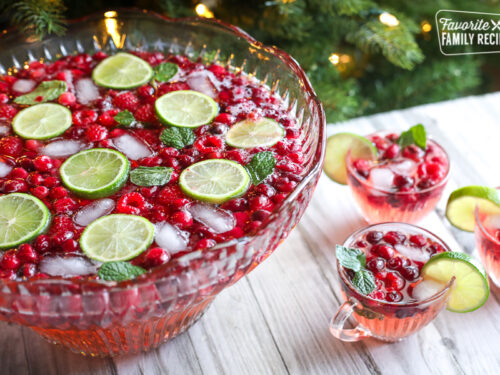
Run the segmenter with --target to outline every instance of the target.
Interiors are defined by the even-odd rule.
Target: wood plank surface
[[[344,343],[332,337],[328,329],[329,321],[342,302],[335,268],[334,245],[342,242],[350,233],[366,224],[357,209],[347,187],[340,186],[322,176],[311,203],[299,225],[273,255],[249,275],[220,294],[202,318],[189,331],[157,349],[148,353],[111,359],[86,358],[44,341],[27,328],[0,323],[0,374],[32,374],[55,375],[82,374],[306,374],[468,374],[500,374],[500,291],[493,287],[489,301],[478,311],[462,315],[443,311],[435,321],[418,333],[399,343],[388,344],[369,339],[358,343]],[[500,93],[466,98],[380,114],[329,126],[328,132],[350,131],[363,134],[382,129],[403,129],[418,122],[424,123],[433,137],[443,145],[452,160],[451,178],[442,200],[435,211],[419,224],[441,237],[455,250],[461,250],[474,254],[475,248],[473,235],[453,229],[444,218],[443,212],[446,196],[456,187],[471,184],[500,185],[499,163],[500,159]]]

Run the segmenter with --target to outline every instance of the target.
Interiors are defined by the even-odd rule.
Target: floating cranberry
[[[28,172],[23,168],[15,168],[11,171],[10,176],[13,178],[26,179],[28,176]]]
[[[61,94],[58,99],[59,104],[70,107],[76,103],[76,99],[75,95],[70,92],[65,92]]]
[[[30,191],[34,196],[40,199],[46,198],[47,197],[49,193],[49,189],[47,187],[43,186],[37,186],[33,188]]]
[[[116,207],[116,211],[120,213],[128,214],[139,215],[146,206],[146,202],[144,198],[140,193],[135,192],[133,193],[125,194],[119,199]]]
[[[389,231],[383,236],[384,241],[394,246],[394,245],[401,244],[406,240],[406,236],[403,234],[397,231]]]
[[[215,246],[216,242],[212,239],[208,239],[204,238],[206,239],[202,239],[196,243],[195,248],[196,249],[204,249]]]
[[[193,219],[191,214],[189,212],[182,210],[176,212],[172,215],[171,219],[173,223],[181,228],[186,228],[190,227],[193,223]]]
[[[407,188],[413,186],[414,182],[414,181],[412,177],[396,174],[393,179],[393,185],[395,186],[399,189]]]
[[[96,121],[98,117],[97,113],[93,110],[80,110],[73,112],[73,123],[76,125],[88,125],[96,122]]]
[[[377,273],[385,269],[385,265],[386,263],[384,259],[380,258],[374,258],[372,259],[366,263],[366,268],[374,273]]]
[[[36,273],[37,272],[37,268],[35,264],[29,263],[27,263],[22,265],[19,271],[21,275],[25,278],[29,278],[33,277]]]
[[[359,240],[355,242],[354,246],[357,248],[364,248],[368,246],[368,243],[362,240]]]
[[[143,258],[144,260],[144,265],[149,268],[156,267],[162,265],[166,263],[170,260],[170,255],[167,250],[164,249],[159,247],[155,247],[148,250],[145,254]]]
[[[52,176],[47,176],[43,181],[43,185],[49,188],[53,188],[60,185],[61,183],[60,179],[58,177]]]
[[[5,270],[11,270],[15,271],[20,267],[21,263],[20,259],[19,259],[15,250],[10,250],[6,252],[5,252],[2,257],[0,261],[0,268],[4,269]]]
[[[21,180],[17,180],[11,179],[13,180],[8,180],[4,183],[3,190],[6,193],[24,193],[28,191],[28,186],[26,182]]]
[[[394,250],[391,246],[383,244],[377,244],[379,245],[375,245],[372,249],[373,252],[379,256],[387,260],[393,257],[394,255]]]
[[[78,249],[78,242],[75,240],[71,238],[70,238],[63,241],[61,246],[64,253],[72,253],[77,251]]]
[[[39,257],[37,253],[31,245],[27,244],[21,244],[18,249],[17,254],[18,257],[22,263],[38,263],[39,259]]]
[[[395,270],[396,270],[402,267],[403,263],[401,258],[399,257],[394,257],[390,259],[389,260],[387,263],[388,268]]]
[[[403,277],[409,281],[413,281],[417,279],[420,275],[419,270],[417,267],[413,266],[408,266],[400,269],[400,271],[399,271]]]
[[[64,198],[68,196],[69,192],[66,188],[59,186],[54,188],[50,191],[50,197],[53,199],[57,199]]]
[[[393,272],[388,272],[386,277],[384,281],[385,283],[386,288],[390,289],[401,290],[405,285],[405,280]]]
[[[390,291],[386,293],[386,301],[395,303],[403,300],[403,296],[400,292],[396,291]]]
[[[53,166],[52,159],[47,156],[44,155],[36,157],[33,161],[33,164],[35,168],[39,171],[44,172],[48,172]]]
[[[383,237],[383,233],[380,231],[371,231],[366,234],[366,239],[369,243],[374,244],[375,244],[381,241]]]
[[[77,203],[71,198],[67,197],[65,198],[59,199],[54,202],[53,203],[53,207],[55,212],[59,214],[61,214],[65,213],[70,214],[74,212],[78,207]]]
[[[419,234],[417,235],[411,235],[409,238],[410,242],[414,245],[421,247],[425,246],[427,242],[426,238],[423,235]]]
[[[108,131],[104,126],[98,125],[91,125],[86,128],[85,135],[86,139],[90,142],[96,142],[101,141],[107,138],[108,136]]]
[[[386,299],[386,295],[385,292],[378,290],[377,290],[368,295],[372,298],[378,300],[384,300]]]
[[[8,136],[6,137],[0,138],[0,154],[15,157],[19,156],[22,152],[23,147],[23,143],[21,139],[17,137],[13,136]]]
[[[113,99],[113,104],[117,107],[122,110],[128,110],[134,112],[137,107],[139,102],[138,100],[132,92],[125,92],[118,95],[114,98]]]
[[[252,211],[258,210],[261,209],[268,209],[272,207],[272,203],[267,196],[263,195],[259,195],[257,196],[249,199],[249,206]]]
[[[409,145],[404,148],[402,154],[405,157],[413,160],[418,163],[419,162],[421,162],[424,155],[424,151],[422,149],[415,145]]]

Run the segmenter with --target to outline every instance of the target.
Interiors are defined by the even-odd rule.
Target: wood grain
[[[475,312],[462,315],[443,311],[435,321],[413,336],[399,343],[387,344],[371,340],[355,343],[343,343],[333,338],[328,332],[328,322],[342,302],[335,268],[334,245],[343,242],[348,234],[366,224],[358,212],[347,188],[335,184],[322,176],[312,201],[299,225],[273,255],[248,276],[219,295],[201,320],[186,333],[152,352],[112,359],[86,358],[45,342],[27,328],[0,323],[0,375],[45,374],[49,375],[88,374],[375,374],[491,374],[500,374],[500,291],[492,287],[491,297],[484,307]],[[452,161],[451,179],[444,197],[456,187],[471,184],[500,185],[500,175],[498,171],[500,128],[500,93],[476,97],[470,97],[356,119],[329,127],[328,132],[350,131],[365,134],[382,129],[403,129],[418,122],[424,123],[432,135],[445,147]],[[474,254],[475,248],[473,236],[454,229],[444,219],[443,211],[445,203],[444,198],[436,211],[420,223],[441,237],[455,250],[461,250]]]

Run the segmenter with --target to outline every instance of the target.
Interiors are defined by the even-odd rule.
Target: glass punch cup
[[[329,138],[324,168],[327,175],[335,181],[350,186],[353,196],[366,220],[371,223],[397,221],[416,223],[433,210],[440,199],[448,179],[450,163],[445,151],[435,140],[427,139],[424,127],[419,124],[400,134],[385,131],[376,133],[363,137],[349,133],[338,133]]]
[[[484,304],[490,294],[486,275],[482,267],[466,254],[454,252],[439,238],[427,230],[410,224],[390,222],[370,226],[360,229],[349,236],[342,246],[337,246],[336,252],[338,273],[345,302],[340,307],[330,324],[330,330],[333,336],[343,341],[356,341],[370,337],[389,342],[398,341],[418,331],[433,320],[444,307],[455,312],[467,312],[475,310]],[[354,328],[345,328],[350,317],[356,321]],[[470,290],[480,291],[471,296]]]

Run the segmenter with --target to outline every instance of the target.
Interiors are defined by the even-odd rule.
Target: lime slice
[[[121,189],[127,180],[130,164],[127,158],[121,153],[115,150],[100,148],[96,148],[79,152],[69,158],[61,165],[60,169],[61,179],[66,187],[76,194],[84,198],[95,199],[109,196]]]
[[[33,139],[42,140],[52,138],[60,135],[72,125],[72,116],[71,111],[62,105],[51,103],[43,103],[34,105],[24,109],[17,113],[13,120],[12,125],[14,132],[21,137],[27,139]]]
[[[474,232],[475,220],[475,207],[478,206],[481,211],[490,214],[500,214],[500,193],[495,188],[480,186],[466,186],[453,191],[450,195],[447,203],[446,212],[446,216],[451,224],[462,230]]]
[[[465,253],[453,252],[444,252],[431,257],[429,261],[424,265],[421,272],[424,282],[428,281],[441,283],[444,287],[455,276],[455,280],[447,303],[447,309],[454,312],[468,312],[476,310],[484,304],[488,298],[489,294],[489,286],[486,272],[480,263]]]
[[[244,193],[248,188],[250,181],[249,174],[243,166],[233,161],[222,159],[209,159],[191,165],[182,172],[179,177],[179,184],[184,193],[198,200],[213,203],[221,203]]]
[[[196,91],[186,90],[180,90],[167,93],[156,100],[155,105],[156,113],[162,121],[168,124],[179,127],[185,127],[192,128],[201,126],[211,122],[218,112],[218,105],[213,99],[206,95]]]
[[[118,53],[105,59],[98,64],[92,73],[92,77],[96,84],[100,86],[116,89],[128,89],[140,86],[150,81],[153,76],[153,69],[147,62],[140,58],[131,54],[125,53]]]
[[[153,224],[143,217],[131,215],[119,214],[114,214],[99,218],[87,226],[80,238],[80,245],[84,253],[90,258],[101,262],[122,261],[134,258],[143,252],[150,246],[153,241],[154,233],[154,228]]]
[[[350,149],[352,159],[358,159],[375,160],[377,156],[377,150],[371,141],[364,137],[351,133],[338,133],[329,137],[327,141],[324,168],[326,175],[336,182],[342,184],[347,184],[346,156]]]
[[[0,196],[0,249],[7,249],[29,241],[33,239],[47,228],[50,222],[50,214],[48,208],[44,205],[42,201],[31,195],[20,193],[14,193]]]
[[[233,147],[240,148],[269,147],[273,146],[283,138],[285,131],[276,121],[266,118],[262,118],[261,120],[255,121],[249,119],[238,122],[230,128],[226,135],[226,140],[227,144]]]

